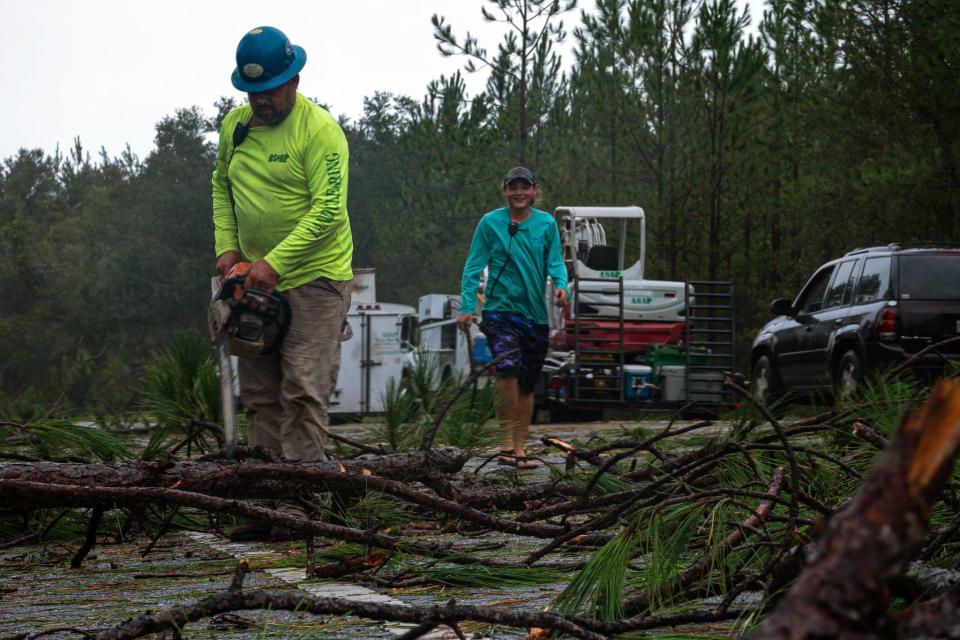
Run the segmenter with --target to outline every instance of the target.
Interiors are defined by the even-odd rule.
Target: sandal
[[[515,454],[515,450],[503,450],[499,453],[498,464],[506,466],[511,466],[520,469],[533,469],[539,466],[536,461],[530,459],[525,456],[521,456],[518,458]]]

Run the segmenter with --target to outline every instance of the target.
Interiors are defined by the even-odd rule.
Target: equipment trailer
[[[551,315],[551,345],[538,394],[538,406],[550,411],[552,419],[564,419],[614,408],[666,410],[712,410],[733,405],[733,395],[723,387],[724,371],[734,371],[734,290],[732,282],[702,281],[673,282],[644,279],[645,217],[641,207],[559,207],[555,213],[560,230],[563,255],[568,271],[570,306]],[[552,285],[547,292],[548,305],[553,296]],[[610,244],[606,224],[616,241]]]

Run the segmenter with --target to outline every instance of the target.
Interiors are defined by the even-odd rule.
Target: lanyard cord
[[[497,284],[506,267],[511,260],[511,255],[510,250],[513,242],[514,234],[511,233],[507,248],[507,257],[496,276],[489,290],[486,295],[487,299],[490,300]]]

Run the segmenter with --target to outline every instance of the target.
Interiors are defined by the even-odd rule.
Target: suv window
[[[883,257],[867,258],[860,281],[855,303],[866,303],[890,298],[890,271],[891,259],[888,255]]]
[[[808,314],[817,312],[822,309],[824,296],[834,268],[835,267],[831,266],[822,270],[816,274],[802,293],[796,305],[799,312]]]
[[[960,300],[960,253],[930,253],[926,254],[901,255],[899,261],[899,289],[901,299],[924,300]]]
[[[825,307],[827,309],[841,306],[849,303],[851,295],[850,293],[853,268],[858,261],[852,260],[841,263],[836,270],[836,275],[831,286],[828,291]]]

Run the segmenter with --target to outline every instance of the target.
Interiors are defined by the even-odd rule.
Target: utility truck
[[[455,374],[465,376],[470,374],[473,366],[483,365],[490,362],[491,356],[487,340],[475,325],[471,325],[469,332],[469,345],[467,335],[458,329],[456,322],[460,307],[460,296],[455,294],[427,294],[419,298],[417,322],[418,330],[417,345],[418,349],[434,357],[440,369],[441,377],[447,378]],[[409,365],[413,366],[414,353],[409,356]],[[480,290],[482,291],[485,278],[481,278]],[[471,365],[471,351],[474,359]]]

